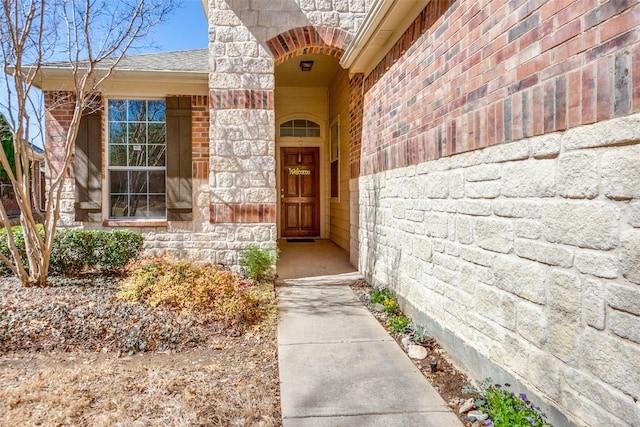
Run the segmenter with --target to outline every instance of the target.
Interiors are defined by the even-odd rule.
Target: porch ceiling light
[[[311,71],[314,63],[314,61],[300,61],[299,65],[301,70],[301,71],[306,72]]]

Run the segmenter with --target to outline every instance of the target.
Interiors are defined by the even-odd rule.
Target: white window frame
[[[106,100],[106,139],[105,151],[106,165],[106,195],[107,217],[109,220],[120,221],[136,221],[167,220],[167,210],[166,206],[167,200],[167,185],[166,181],[167,173],[166,158],[167,154],[166,126],[167,122],[166,117],[166,98],[160,97],[128,97],[111,97]],[[111,135],[109,125],[111,121],[110,112],[110,101],[161,101],[165,103],[165,118],[164,122],[165,128],[165,166],[112,166],[110,153],[111,145],[110,139]],[[163,171],[165,176],[165,193],[164,191],[165,205],[164,214],[160,216],[112,216],[112,211],[111,198],[112,194],[111,183],[111,173],[115,171],[144,171],[148,172],[159,171]],[[126,196],[130,199],[131,195],[128,188]],[[148,144],[148,134],[145,142]],[[147,198],[151,194],[147,192]]]

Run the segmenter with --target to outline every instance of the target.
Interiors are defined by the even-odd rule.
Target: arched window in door
[[[295,119],[282,123],[280,126],[280,137],[320,137],[320,125],[317,123],[310,120],[304,119]]]

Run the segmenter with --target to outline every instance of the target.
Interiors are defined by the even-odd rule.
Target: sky
[[[155,27],[152,32],[145,41],[156,47],[142,50],[146,53],[155,52],[206,48],[208,44],[208,34],[207,21],[200,0],[182,0],[182,7],[176,10],[169,19]]]

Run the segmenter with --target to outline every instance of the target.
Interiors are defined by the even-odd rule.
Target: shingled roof
[[[124,56],[117,66],[115,70],[130,71],[184,72],[195,73],[208,73],[208,49],[199,49],[134,55]],[[42,68],[70,68],[70,64],[65,61],[46,63]],[[105,60],[97,68],[102,69],[107,68],[113,62],[109,60]],[[82,67],[82,60],[80,63]]]

